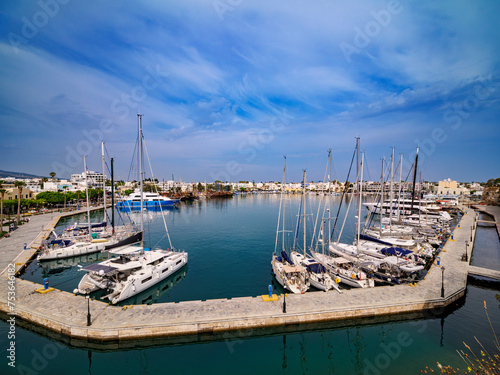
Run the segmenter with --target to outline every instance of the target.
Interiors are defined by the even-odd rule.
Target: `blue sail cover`
[[[307,266],[307,270],[310,272],[316,273],[317,274],[326,273],[326,269],[322,264],[316,263]]]
[[[49,243],[52,245],[56,245],[64,247],[69,246],[71,244],[71,240],[70,240],[56,239],[58,240],[53,240]]]
[[[285,251],[283,251],[282,250],[281,255],[285,261],[289,263],[289,264],[293,266],[294,264]]]
[[[91,223],[91,228],[98,228],[105,227],[107,226],[107,222],[102,222],[100,223]],[[88,224],[82,223],[81,223],[77,225],[75,229],[88,229]]]
[[[361,234],[360,235],[360,240],[365,240],[374,242],[382,244],[391,246],[391,243],[386,242],[381,240],[367,235]]]
[[[389,255],[404,256],[411,254],[412,254],[412,251],[405,249],[397,247],[388,247],[390,248],[385,248],[381,250],[381,253],[385,255]]]

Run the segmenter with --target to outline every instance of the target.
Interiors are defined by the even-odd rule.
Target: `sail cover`
[[[369,236],[368,235],[360,234],[360,240],[365,240],[386,245],[391,245],[391,243],[386,242],[382,240]]]
[[[103,265],[96,263],[94,263],[82,268],[81,270],[84,271],[92,271],[98,273],[101,271],[105,272],[104,273],[104,274],[108,274],[116,270],[117,270],[117,268],[109,266]]]
[[[408,255],[412,253],[412,251],[405,249],[397,247],[388,247],[390,248],[385,248],[381,250],[381,253],[385,255],[389,255],[404,256]]]
[[[308,271],[311,272],[318,274],[322,273],[326,273],[326,268],[322,265],[318,263],[313,263],[315,264],[308,265],[307,268]]]
[[[285,251],[283,251],[282,250],[281,255],[285,261],[289,263],[289,264],[293,266],[294,264]]]

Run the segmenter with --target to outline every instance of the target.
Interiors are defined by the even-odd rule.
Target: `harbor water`
[[[344,374],[403,374],[418,373],[427,366],[436,367],[436,361],[466,370],[466,366],[456,351],[465,350],[464,341],[478,354],[481,349],[474,337],[492,354],[496,354],[493,331],[484,310],[484,301],[493,327],[500,335],[500,302],[497,298],[498,283],[480,283],[468,285],[466,297],[445,312],[431,312],[419,318],[363,325],[356,323],[340,328],[311,327],[297,332],[280,333],[269,330],[263,335],[248,337],[242,332],[217,341],[191,344],[154,346],[125,350],[84,350],[68,346],[21,327],[16,326],[16,368],[9,367],[5,356],[0,366],[2,374],[102,374],[106,373],[141,374],[177,373],[182,374],[208,374],[226,372],[242,374],[309,374],[329,373]],[[279,195],[238,195],[231,199],[202,200],[191,203],[182,203],[179,208],[167,211],[166,218],[172,245],[189,253],[189,265],[163,283],[124,304],[169,302],[264,295],[270,283],[281,293],[271,274],[270,261],[274,250],[279,206]],[[82,275],[75,262],[61,262],[43,265],[33,262],[22,277],[39,283],[48,277],[50,285],[69,292],[74,289]],[[494,228],[478,227],[472,265],[500,269],[500,243]],[[145,246],[170,248],[160,213],[149,211],[146,216]],[[343,242],[351,242],[355,232],[355,219],[352,206],[344,229]],[[312,195],[307,198],[311,209],[306,218],[308,227],[314,227],[316,209],[321,197]],[[3,319],[0,323],[0,342],[2,348],[8,348],[8,325]],[[291,222],[297,219],[300,196],[292,196],[290,210]],[[340,200],[335,197],[330,210],[333,222]],[[73,217],[63,222],[58,230],[82,219]],[[98,260],[101,254],[80,260],[82,265]],[[288,243],[295,238],[294,226],[286,235]],[[102,213],[92,214],[92,221],[102,220]],[[133,221],[139,221],[138,213],[129,213]],[[344,208],[338,216],[343,220]],[[334,300],[337,292],[329,292]]]

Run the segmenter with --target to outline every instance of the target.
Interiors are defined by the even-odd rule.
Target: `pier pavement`
[[[43,214],[30,216],[30,221],[20,226],[15,230],[9,233],[9,237],[2,237],[0,240],[0,270],[3,274],[9,264],[14,264],[17,273],[24,267],[28,261],[32,259],[42,243],[42,241],[48,237],[59,221],[61,217],[71,216],[86,213],[86,210],[73,210],[64,212],[56,211],[50,212]],[[89,208],[90,211],[103,209],[103,205]]]
[[[284,296],[280,296],[277,301],[264,302],[261,296],[214,300],[127,306],[123,307],[109,305],[97,300],[88,300],[84,297],[57,290],[45,294],[35,293],[41,285],[16,278],[16,295],[15,314],[24,321],[50,330],[58,337],[75,339],[81,342],[129,342],[133,340],[170,337],[180,341],[199,340],[200,334],[218,335],[233,332],[245,332],[250,335],[264,327],[281,327],[355,319],[393,316],[396,320],[401,314],[422,312],[434,309],[441,309],[464,296],[469,272],[469,263],[462,260],[466,250],[466,241],[474,241],[477,218],[477,213],[464,207],[464,215],[440,254],[440,265],[436,263],[432,266],[424,279],[414,285],[386,286],[367,289],[354,289],[342,294],[334,292],[311,292],[301,295],[286,295],[286,313],[283,308]],[[0,312],[9,313],[6,299],[8,286],[5,273],[0,279]],[[87,309],[90,305],[91,325],[87,327]]]
[[[483,222],[488,223],[495,224],[499,238],[500,241],[500,206],[482,205],[474,205],[476,206],[472,206],[479,211],[487,214],[493,217],[495,221],[491,222],[485,221],[480,221]]]

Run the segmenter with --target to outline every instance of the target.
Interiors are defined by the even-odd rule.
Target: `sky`
[[[100,171],[101,140],[105,142],[107,154],[115,160],[116,179],[131,180],[138,178],[133,158],[137,135],[137,114],[141,112],[145,143],[155,178],[187,181],[281,181],[283,170],[283,155],[287,156],[287,181],[300,181],[305,168],[308,181],[324,181],[329,148],[333,159],[332,179],[345,180],[358,136],[365,155],[364,179],[379,180],[383,158],[388,169],[393,146],[395,150],[395,169],[403,153],[403,179],[408,174],[418,146],[421,180],[438,181],[447,178],[464,182],[483,181],[500,176],[500,53],[499,2],[482,0],[474,1],[338,1],[184,0],[127,2],[115,0],[78,2],[74,0],[6,1],[0,3],[0,169],[46,176],[53,170],[60,179],[83,171],[83,155],[87,155],[88,169]]]

